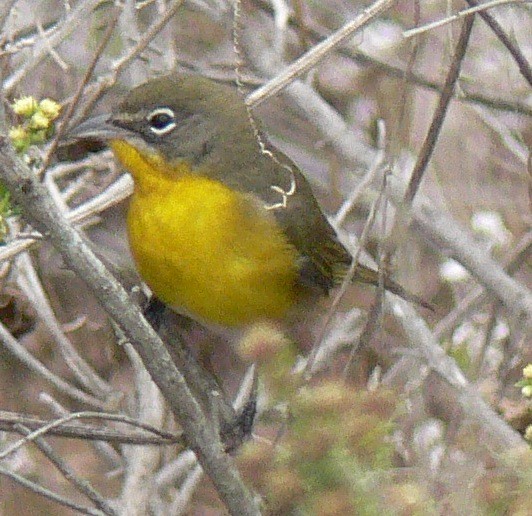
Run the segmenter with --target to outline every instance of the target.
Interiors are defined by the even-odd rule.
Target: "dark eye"
[[[147,120],[150,126],[150,130],[154,133],[158,135],[163,135],[168,133],[174,129],[176,125],[174,112],[169,108],[158,108],[150,113],[147,118]]]

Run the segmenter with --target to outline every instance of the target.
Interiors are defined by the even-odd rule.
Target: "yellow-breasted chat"
[[[261,150],[242,98],[235,88],[196,75],[174,74],[150,80],[133,89],[111,114],[89,119],[74,130],[71,137],[106,140],[119,161],[132,174],[135,184],[127,221],[130,247],[140,275],[158,298],[178,312],[210,325],[242,327],[258,321],[283,319],[303,301],[328,293],[342,278],[352,259],[321,210],[306,179],[290,159],[275,150],[275,159]],[[377,285],[379,273],[359,264],[354,281]],[[387,278],[385,288],[406,299],[427,305]]]

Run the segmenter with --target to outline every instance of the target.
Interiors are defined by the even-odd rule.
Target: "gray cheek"
[[[200,115],[194,115],[179,123],[171,133],[160,139],[164,147],[164,153],[172,160],[185,158],[189,160],[195,165],[197,165],[208,157],[212,151],[216,140],[216,131],[212,125]]]

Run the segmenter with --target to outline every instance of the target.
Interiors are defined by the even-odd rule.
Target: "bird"
[[[194,74],[172,73],[151,79],[132,89],[112,112],[88,119],[71,132],[70,138],[100,140],[109,145],[118,161],[133,176],[134,188],[127,215],[129,245],[140,276],[159,300],[177,312],[207,326],[242,329],[260,321],[283,321],[299,308],[329,293],[342,281],[353,259],[322,211],[308,181],[295,163],[273,147],[267,149],[237,87]],[[386,276],[384,288],[407,300],[427,307],[431,306]],[[358,263],[353,280],[378,286],[379,273]]]

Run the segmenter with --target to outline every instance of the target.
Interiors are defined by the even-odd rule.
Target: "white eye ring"
[[[147,120],[150,125],[150,129],[154,134],[159,135],[164,135],[172,131],[176,127],[175,116],[174,112],[169,108],[163,107],[165,108],[158,108],[154,110],[147,116]]]

